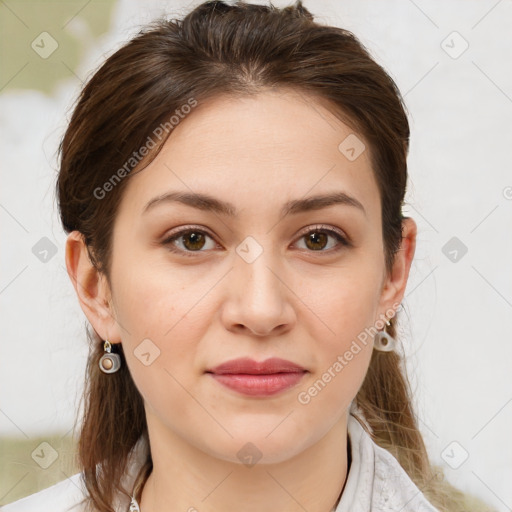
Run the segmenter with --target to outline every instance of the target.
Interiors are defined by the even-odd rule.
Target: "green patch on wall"
[[[28,439],[0,437],[0,505],[5,505],[51,486],[78,472],[76,464],[76,441],[69,435],[54,435]]]
[[[74,75],[86,49],[87,42],[104,34],[109,28],[115,0],[49,0],[39,1],[5,0],[0,3],[0,93],[12,89],[36,89],[50,95],[58,82]]]

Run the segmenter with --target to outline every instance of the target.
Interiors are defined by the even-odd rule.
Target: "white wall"
[[[445,466],[448,478],[462,488],[476,493],[501,511],[512,509],[512,449],[510,441],[512,418],[512,265],[512,151],[512,73],[510,68],[512,5],[511,1],[419,1],[304,0],[305,4],[321,22],[336,24],[354,32],[395,79],[408,105],[412,130],[407,214],[415,218],[419,228],[417,252],[404,304],[411,320],[403,331],[413,386],[416,391],[420,423],[433,460]],[[0,433],[27,437],[56,430],[67,432],[72,426],[81,389],[86,357],[85,321],[64,268],[64,236],[56,213],[54,188],[57,144],[65,126],[67,112],[81,85],[73,76],[48,97],[35,90],[10,90],[0,94],[1,163],[0,214],[1,245],[0,308],[2,330],[0,368]],[[79,15],[71,27],[85,41],[87,56],[75,72],[82,80],[103,60],[101,56],[128,38],[143,23],[164,10],[180,15],[190,2],[140,2],[121,0],[117,4],[109,35],[93,41],[81,32]],[[56,245],[56,255],[43,264],[31,251],[40,238],[47,237]],[[461,261],[451,262],[442,249],[455,236],[468,248]],[[457,469],[450,468],[461,461],[465,449],[470,457]],[[440,454],[453,441],[457,442],[447,450],[444,461]],[[274,1],[281,7],[290,2]],[[467,50],[457,56],[467,43]]]

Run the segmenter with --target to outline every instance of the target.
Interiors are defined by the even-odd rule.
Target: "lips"
[[[278,358],[271,358],[261,362],[258,362],[249,358],[240,358],[225,362],[207,371],[208,373],[212,373],[220,375],[231,374],[270,375],[268,374],[285,373],[292,373],[305,372],[306,370],[301,366],[290,361]]]
[[[307,372],[304,368],[290,361],[278,358],[271,358],[264,361],[258,362],[248,358],[240,358],[223,363],[207,371],[218,383],[240,394],[256,397],[266,397],[277,394],[298,384]]]

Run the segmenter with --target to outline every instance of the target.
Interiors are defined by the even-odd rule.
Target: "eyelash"
[[[312,233],[324,233],[333,236],[339,243],[338,247],[325,250],[319,250],[317,251],[309,250],[306,252],[317,253],[323,253],[332,254],[352,245],[342,234],[332,228],[329,228],[322,225],[316,225],[307,231],[302,233],[298,238],[297,241]],[[198,227],[190,226],[172,234],[163,241],[162,245],[167,246],[170,251],[176,253],[189,257],[195,257],[195,254],[208,251],[201,250],[193,251],[180,249],[174,246],[173,242],[185,235],[191,233],[198,233],[205,234],[213,240],[213,237],[206,231]]]

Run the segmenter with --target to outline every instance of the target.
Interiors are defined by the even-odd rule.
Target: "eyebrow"
[[[178,192],[168,192],[151,199],[146,205],[143,210],[143,215],[160,204],[178,202],[205,211],[212,211],[219,214],[231,217],[236,216],[237,212],[236,207],[231,203],[220,200],[210,195],[198,193]],[[360,210],[366,217],[366,212],[361,202],[355,198],[342,191],[321,195],[311,196],[306,198],[293,200],[286,202],[281,209],[281,217],[293,214],[310,211],[318,210],[335,205],[344,205],[354,207]]]

